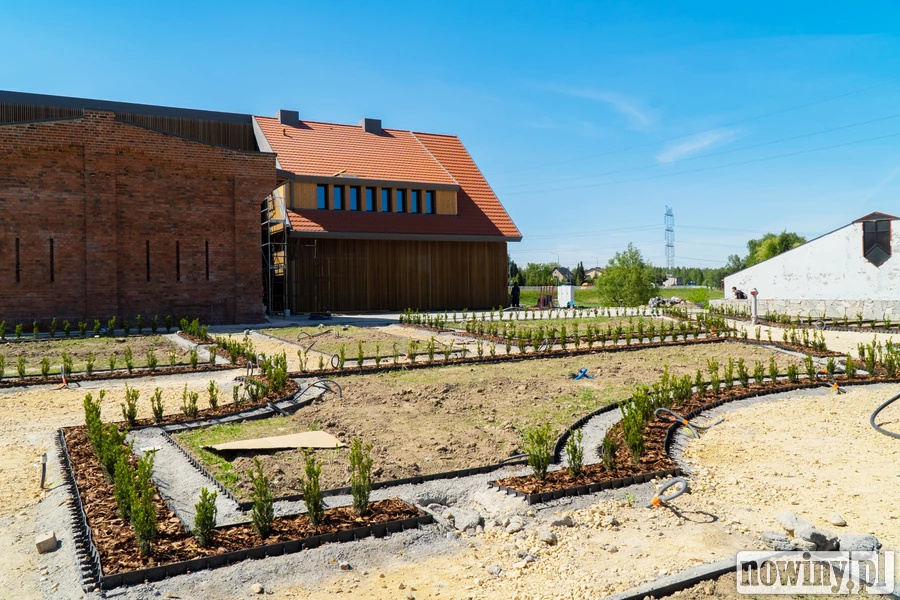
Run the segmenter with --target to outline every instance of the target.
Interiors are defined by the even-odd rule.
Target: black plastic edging
[[[79,573],[82,588],[86,592],[93,592],[103,579],[102,566],[98,552],[93,542],[91,530],[88,524],[81,500],[80,492],[75,478],[62,427],[57,432],[58,454],[62,467],[64,484],[69,488],[69,493],[74,496],[74,501],[70,507],[76,558],[80,564]]]
[[[560,435],[555,444],[553,456],[553,464],[561,463],[563,453],[567,440],[574,431],[581,428],[591,419],[601,414],[618,409],[621,405],[630,401],[630,398],[622,400],[614,401],[582,417],[571,425]]]
[[[679,466],[675,468],[600,482],[532,494],[524,493],[495,482],[489,482],[488,486],[504,492],[508,495],[512,495],[523,498],[530,505],[547,502],[563,498],[591,494],[606,490],[623,488],[644,483],[656,478],[681,476],[683,473]]]
[[[226,565],[244,561],[249,558],[257,559],[294,553],[307,549],[313,549],[327,543],[344,543],[363,539],[369,537],[380,537],[434,523],[432,515],[426,513],[419,516],[320,535],[209,556],[101,577],[99,581],[100,589],[107,590],[124,585],[137,585],[147,582],[154,582],[191,572],[218,568]]]

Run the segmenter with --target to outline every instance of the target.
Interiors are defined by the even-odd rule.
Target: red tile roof
[[[361,234],[375,237],[379,234],[407,236],[494,236],[506,238],[521,238],[521,234],[459,139],[454,136],[385,129],[387,135],[368,134],[359,126],[303,122],[299,128],[281,125],[276,118],[256,117],[267,140],[278,156],[282,169],[298,174],[331,177],[341,170],[363,178],[430,183],[458,184],[456,215],[434,215],[316,210],[288,211],[292,228],[298,232]]]

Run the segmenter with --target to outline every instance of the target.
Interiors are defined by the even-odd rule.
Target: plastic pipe
[[[646,508],[650,508],[662,505],[676,498],[685,493],[688,489],[688,483],[684,478],[678,477],[668,482],[658,489],[656,494],[646,506]],[[682,488],[667,496],[662,495],[666,490],[678,483],[682,483]]]

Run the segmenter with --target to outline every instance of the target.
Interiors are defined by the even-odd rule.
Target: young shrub
[[[151,399],[151,406],[153,417],[155,422],[161,422],[164,415],[164,409],[162,399],[162,390],[157,386]]]
[[[71,334],[71,325],[69,321],[64,319],[63,326],[64,337],[69,338]]]
[[[415,364],[417,357],[419,344],[417,340],[413,340],[408,343],[407,350],[407,355],[411,363]]]
[[[17,359],[17,373],[20,378],[24,378],[26,373],[26,358],[20,355]]]
[[[703,374],[701,370],[697,368],[695,375],[694,382],[694,386],[698,395],[703,396],[706,394],[707,387],[704,381]]]
[[[528,456],[528,465],[532,470],[535,477],[539,480],[544,480],[549,466],[552,460],[553,448],[554,441],[550,423],[544,423],[544,424],[531,428],[524,433],[524,439],[523,450]]]
[[[743,358],[739,358],[737,362],[737,376],[740,383],[742,387],[748,387],[750,378],[750,375],[747,369],[746,364]]]
[[[571,433],[567,440],[565,448],[568,465],[568,471],[573,478],[579,477],[583,469],[583,458],[584,454],[583,441],[583,433],[581,429],[577,429]]]
[[[15,326],[15,335],[17,340],[22,338],[23,332],[23,325],[20,323]]]
[[[5,341],[6,335],[6,321],[4,320],[0,320],[0,341]]]
[[[113,479],[114,491],[114,496],[116,501],[119,514],[124,521],[130,521],[132,514],[132,505],[134,497],[135,477],[135,472],[128,459],[131,452],[131,447],[126,448],[120,448],[118,455]]]
[[[210,380],[207,389],[209,397],[209,404],[211,409],[216,410],[218,406],[219,389],[217,385],[214,380]]]
[[[481,338],[476,339],[476,351],[479,359],[483,358],[484,349],[483,346],[483,342]]]
[[[156,355],[155,349],[156,348],[152,347],[147,350],[146,357],[147,361],[147,365],[150,371],[155,371],[158,365],[158,359]]]
[[[720,387],[719,368],[719,362],[712,358],[708,358],[707,361],[708,370],[711,378],[710,387],[715,395],[717,393]]]
[[[608,431],[603,440],[601,446],[601,457],[603,466],[608,471],[613,471],[616,467],[616,456],[618,448],[618,445],[614,438],[612,438],[609,431]]]
[[[137,404],[140,393],[138,389],[130,388],[126,382],[125,387],[125,403],[120,404],[122,410],[123,418],[126,422],[129,428],[134,427],[136,423],[137,409]]]
[[[71,355],[63,351],[62,356],[61,355],[64,371],[70,377],[74,369],[74,361]]]
[[[733,388],[734,379],[735,363],[734,358],[729,358],[724,369],[724,382],[725,388],[729,390]]]
[[[393,341],[392,350],[393,364],[396,365],[398,364],[399,356],[399,351],[400,347],[398,343]]]
[[[845,372],[848,379],[854,379],[857,374],[857,367],[856,363],[849,354],[847,354],[845,364]]]
[[[448,362],[452,354],[452,344],[442,345],[443,358],[444,362]],[[376,347],[377,350],[377,344]]]
[[[151,555],[153,551],[153,544],[158,534],[158,525],[156,517],[156,507],[153,501],[155,490],[152,483],[154,452],[148,452],[139,460],[136,472],[132,505],[132,516],[131,521],[135,532],[139,550],[146,556]]]
[[[108,424],[110,425],[101,425],[101,432],[99,442],[98,458],[108,481],[113,482],[115,475],[115,467],[126,439],[127,431],[120,431],[116,425]]]
[[[187,384],[185,384],[182,396],[182,411],[185,416],[189,418],[195,418],[199,411],[197,402],[200,395],[196,392],[188,392],[187,388]]]
[[[202,487],[200,493],[199,500],[195,505],[195,509],[194,528],[192,532],[196,539],[199,547],[208,547],[211,542],[217,518],[217,509],[216,505],[217,491],[210,492],[206,487]]]
[[[37,340],[39,335],[39,326],[37,321],[33,321],[33,339]]]
[[[143,315],[138,314],[135,319],[138,335],[142,334],[142,332],[144,325],[144,320],[142,316]]]
[[[317,527],[321,524],[325,514],[325,503],[322,499],[322,488],[319,484],[319,478],[322,473],[322,465],[318,464],[312,452],[306,450],[306,465],[304,472],[302,487],[303,491],[303,500],[306,504],[306,516],[309,517],[309,522],[313,527]]]
[[[567,328],[564,323],[561,328],[560,337],[560,344],[562,350],[566,350],[568,339],[568,335]]]
[[[642,430],[645,424],[642,409],[633,399],[632,401],[621,404],[620,408],[622,415],[621,423],[626,446],[631,454],[635,465],[639,465],[644,449],[644,440],[642,434]]]
[[[345,346],[342,344],[339,349],[338,354],[338,369],[342,371],[344,368],[346,356]]]
[[[158,315],[154,315],[153,319],[150,322],[151,333],[155,335],[157,333],[159,324],[158,321]]]
[[[765,377],[765,368],[764,364],[760,361],[755,361],[753,373],[753,377],[754,381],[757,385],[763,385]]]
[[[357,347],[358,345],[357,352],[357,364],[360,369],[363,365],[364,359],[363,345],[361,340],[358,340]]]
[[[232,389],[233,403],[238,408],[243,403],[244,397],[241,393],[241,389],[239,385],[235,385]]]
[[[115,331],[116,321],[116,317],[112,317],[108,322],[108,328],[107,326],[108,331],[107,335],[110,337],[114,337]]]
[[[166,315],[165,319],[164,320],[167,334],[171,332],[173,319],[171,315]]]
[[[131,326],[129,321],[125,319],[123,319],[122,323],[122,327],[125,338],[129,335]]]
[[[366,512],[372,487],[371,471],[374,462],[371,456],[371,444],[363,445],[359,437],[352,440],[350,457],[351,475],[351,492],[353,500],[353,506],[356,513],[361,516]]]
[[[807,353],[803,360],[804,368],[806,374],[810,381],[815,381],[817,372],[816,366],[811,355]]]
[[[786,372],[789,383],[799,383],[799,368],[796,364],[792,364],[788,365]]]
[[[189,362],[192,368],[195,369],[197,368],[199,361],[199,357],[197,347],[193,346],[189,352]]]
[[[429,364],[433,364],[434,360],[435,348],[435,340],[434,336],[431,336],[427,344],[426,349],[427,351]]]
[[[50,369],[50,362],[48,357],[42,357],[40,365],[40,371],[43,378],[45,379],[48,377]]]
[[[258,457],[254,457],[254,468],[248,472],[252,483],[252,490],[251,494],[252,502],[251,518],[254,531],[263,539],[267,538],[271,531],[274,518],[274,502],[269,480],[264,473],[262,464]]]
[[[322,354],[319,354],[318,361],[317,370],[321,371],[325,369],[325,363],[324,358]]]
[[[778,376],[778,367],[776,361],[774,357],[770,357],[768,367],[768,374],[772,385],[776,385]]]
[[[101,328],[101,324],[99,320],[95,319],[94,321],[93,328],[93,335],[94,337],[98,337],[100,336]]]
[[[5,373],[5,360],[4,356],[0,353],[0,379],[2,379]]]
[[[133,352],[130,346],[126,346],[124,352],[124,360],[129,374],[133,373],[134,363]]]

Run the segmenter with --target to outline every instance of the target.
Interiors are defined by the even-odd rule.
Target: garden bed
[[[382,534],[431,521],[421,511],[397,499],[391,499],[370,503],[367,513],[360,518],[348,507],[326,509],[324,520],[318,528],[312,527],[304,514],[274,519],[272,534],[265,539],[260,538],[248,523],[222,527],[215,530],[209,547],[202,548],[157,493],[154,499],[160,531],[151,556],[143,556],[138,552],[134,531],[119,517],[112,486],[106,479],[83,427],[74,427],[62,430],[74,478],[81,495],[81,502],[102,567],[101,587],[107,588],[127,582],[123,579],[103,580],[115,575],[138,569],[150,569],[164,565],[218,556],[221,560],[207,560],[206,564],[192,563],[191,571],[250,558],[295,551],[322,543]],[[263,552],[234,554],[260,547],[267,548]],[[139,583],[151,574],[145,575],[129,583]],[[162,576],[173,574],[162,570]]]

